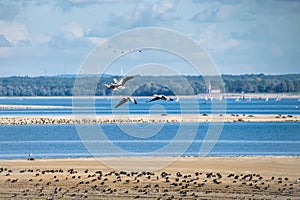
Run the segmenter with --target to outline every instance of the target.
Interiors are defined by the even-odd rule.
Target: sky
[[[123,0],[26,0],[0,0],[0,76],[37,76],[67,74],[75,74],[79,71],[82,64],[94,49],[102,42],[124,31],[146,27],[152,27],[165,28],[176,31],[193,40],[202,47],[210,58],[215,64],[219,72],[223,74],[250,74],[254,73],[277,74],[300,73],[300,1],[286,0],[170,0],[155,1]],[[191,67],[183,67],[186,63],[175,56],[151,50],[142,52],[137,56],[130,55],[119,60],[118,64],[125,67],[112,67],[109,73],[117,74],[131,65],[146,65],[150,62],[169,66],[182,74],[196,74]]]

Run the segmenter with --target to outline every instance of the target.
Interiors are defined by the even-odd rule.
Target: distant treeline
[[[162,93],[168,95],[174,94],[181,95],[192,95],[206,93],[209,89],[209,84],[211,84],[211,90],[221,90],[221,92],[234,93],[291,93],[300,92],[300,74],[278,75],[250,74],[252,75],[222,75],[222,82],[219,82],[217,77],[185,76],[136,76],[131,80],[126,83],[126,89],[114,92],[113,95],[124,95],[147,96],[152,95],[155,93]],[[114,78],[120,79],[122,77],[114,76],[102,76],[99,81],[99,77],[93,76],[80,77],[77,80],[73,77],[66,77],[54,76],[52,77],[6,77],[0,78],[0,96],[61,96],[84,95],[89,95],[94,94],[98,96],[108,95],[112,95],[112,92],[103,86],[104,83],[112,83]],[[76,80],[76,89],[73,89],[75,81]]]

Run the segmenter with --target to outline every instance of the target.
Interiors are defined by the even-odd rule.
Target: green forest
[[[145,96],[162,93],[168,95],[176,94],[177,95],[192,95],[204,93],[207,93],[210,84],[212,90],[220,90],[221,92],[232,93],[300,93],[300,74],[278,75],[250,74],[245,75],[222,75],[219,82],[217,77],[187,76],[136,76],[127,82],[124,90],[112,91],[103,86],[104,83],[112,83],[114,78],[120,79],[122,77],[116,76],[102,76],[101,78],[98,76],[81,76],[76,79],[75,75],[66,77],[62,76],[38,77],[4,77],[0,78],[0,96],[61,96],[84,95],[88,95],[95,94],[96,96],[113,95],[122,95]],[[77,81],[76,88],[74,89],[75,80]]]

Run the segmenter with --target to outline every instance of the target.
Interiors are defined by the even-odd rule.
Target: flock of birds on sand
[[[0,197],[19,199],[110,199],[180,199],[218,199],[224,195],[229,199],[299,199],[299,191],[300,178],[265,176],[255,173],[247,173],[243,174],[237,173],[218,173],[196,171],[192,173],[184,173],[179,171],[170,173],[166,171],[159,172],[143,171],[103,171],[96,169],[67,169],[69,168],[61,169],[57,168],[47,169],[29,168],[14,170],[10,168],[0,168],[0,182],[4,189],[0,191]]]
[[[132,76],[128,76],[128,77],[123,78],[120,80],[114,79],[114,82],[110,84],[103,84],[105,87],[113,91],[116,90],[120,90],[125,88],[125,83],[133,78]],[[154,98],[146,102],[152,102],[158,100],[170,101],[174,101],[175,100],[171,98],[162,94],[158,95],[159,94],[154,94],[153,96]],[[137,104],[137,101],[133,97],[129,96],[122,98],[119,103],[114,107],[117,108],[125,103],[129,101],[133,103],[133,104]]]

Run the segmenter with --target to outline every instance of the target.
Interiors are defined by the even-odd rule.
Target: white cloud
[[[212,24],[208,26],[200,33],[198,39],[202,45],[203,44],[206,48],[215,52],[222,52],[226,51],[226,50],[237,46],[241,44],[240,43],[238,40],[231,38],[229,34],[221,31],[216,24]]]
[[[24,42],[24,41],[29,42],[30,42],[30,38],[26,28],[25,25],[15,22],[8,22],[0,21],[0,34],[4,35],[7,40],[12,44],[15,46]]]
[[[71,0],[69,1],[73,3],[84,4],[91,4],[104,3],[108,3],[120,1],[121,0]]]
[[[39,34],[40,33],[36,34],[33,34],[31,38],[34,38],[34,40],[31,40],[31,44],[36,45],[43,45],[48,43],[51,39],[51,37],[43,34]]]
[[[166,0],[153,3],[145,2],[137,3],[131,12],[127,12],[126,14],[122,15],[111,14],[107,19],[107,20],[102,23],[98,23],[93,27],[91,29],[88,35],[92,36],[105,37],[110,36],[124,30],[140,27],[153,26],[162,26],[167,24],[171,24],[175,21],[179,20],[180,18],[176,13],[177,1],[171,1]]]
[[[242,1],[235,1],[231,3],[220,1],[222,2],[216,2],[208,4],[207,5],[202,7],[200,12],[197,13],[192,16],[189,20],[196,23],[201,22],[226,22],[234,20],[237,21],[246,21],[253,20],[255,16],[253,14],[253,7],[250,7]]]
[[[170,9],[171,9],[175,6],[170,2],[165,0],[163,1],[161,1],[160,4],[154,4],[152,7],[152,9],[153,13],[157,15],[158,14],[162,14]]]
[[[9,47],[13,45],[5,38],[5,36],[0,34],[0,48],[3,47]]]
[[[190,17],[190,21],[195,22],[202,22],[215,21],[215,16],[218,11],[218,7],[211,7],[207,8],[194,15],[191,19]]]
[[[122,29],[119,27],[115,25],[107,23],[97,23],[96,25],[91,28],[91,29],[87,31],[87,35],[90,37],[109,37],[121,31]]]
[[[67,38],[62,35],[57,35],[53,37],[52,37],[48,44],[51,50],[58,51],[73,53],[78,54],[82,51],[87,50],[91,48],[91,43],[88,39],[84,38],[79,38],[73,39]],[[85,52],[88,53],[88,51]]]
[[[173,29],[193,36],[193,38],[203,45],[211,56],[221,64],[229,67],[224,68],[223,72],[238,72],[241,68],[233,69],[229,66],[248,66],[247,71],[260,72],[259,68],[251,68],[251,66],[265,66],[266,71],[270,72],[275,68],[280,68],[283,72],[299,66],[299,39],[300,1],[279,0],[265,1],[254,0],[250,1],[230,0],[214,0],[188,1],[166,0],[156,1],[88,0],[62,0],[26,1],[20,0],[10,1],[0,1],[0,66],[37,66],[42,65],[59,69],[63,65],[71,67],[78,66],[83,58],[93,47],[112,35],[131,28],[153,26]],[[287,68],[282,68],[281,63],[286,63]],[[33,75],[35,71],[31,67]]]
[[[73,21],[69,23],[62,27],[61,30],[66,37],[72,39],[76,38],[80,38],[84,36],[83,30],[81,26],[77,23]]]
[[[93,46],[92,40],[86,37],[82,28],[79,24],[73,21],[72,21],[61,27],[61,32],[51,37],[47,44],[50,49],[50,50],[55,51],[62,52],[60,53],[75,54],[73,55],[79,54],[83,52],[88,53],[88,52]]]
[[[56,6],[64,11],[68,11],[73,8],[75,7],[78,8],[82,8],[88,6],[100,4],[107,4],[121,2],[121,0],[63,0],[65,1],[60,0],[56,0],[55,5],[56,3]]]
[[[93,37],[87,37],[88,40],[92,43],[96,45],[97,45],[106,40],[107,38]]]
[[[240,4],[238,5],[223,5],[221,6],[216,14],[216,19],[220,21],[230,20],[231,19],[239,13],[241,8],[242,8],[242,5]]]

